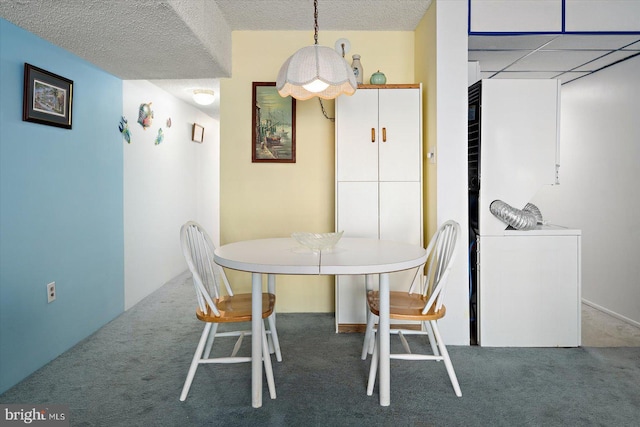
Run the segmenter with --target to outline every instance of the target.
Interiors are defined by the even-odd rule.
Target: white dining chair
[[[245,330],[218,332],[218,326],[222,323],[230,323],[251,322],[252,316],[252,293],[234,294],[224,270],[213,261],[214,244],[204,229],[197,222],[189,221],[182,226],[180,233],[182,251],[192,276],[193,283],[196,291],[197,303],[196,315],[205,325],[191,363],[180,397],[181,402],[185,400],[199,364],[220,364],[250,362],[252,358],[237,356],[244,337],[251,336],[251,329]],[[266,377],[271,398],[275,400],[276,396],[270,353],[271,346],[278,362],[282,360],[274,317],[275,295],[265,292],[262,296],[262,318],[269,322],[269,331],[262,323],[262,355]],[[226,357],[209,357],[215,338],[231,336],[238,338],[230,356]],[[221,281],[224,285],[225,295],[221,291]],[[267,335],[271,338],[268,342]]]
[[[421,326],[420,330],[398,328],[390,331],[399,336],[404,352],[390,354],[391,359],[418,361],[430,360],[443,361],[456,396],[461,397],[462,393],[451,361],[438,327],[438,320],[445,316],[446,307],[441,303],[450,270],[457,251],[460,226],[456,221],[447,221],[438,230],[431,240],[427,248],[426,274],[418,290],[415,281],[408,291],[390,291],[390,319],[405,321],[419,321]],[[367,391],[367,395],[372,395],[377,372],[378,357],[375,322],[379,314],[379,291],[370,290],[366,292],[369,312],[362,352],[362,360],[366,359],[368,352],[373,354],[371,362]],[[406,337],[410,335],[419,335],[428,336],[431,348],[431,354],[417,354],[412,352]]]

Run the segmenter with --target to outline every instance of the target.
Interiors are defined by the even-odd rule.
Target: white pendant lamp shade
[[[315,44],[301,49],[288,58],[281,68],[276,81],[276,88],[282,97],[291,96],[299,100],[306,100],[315,96],[325,99],[333,99],[342,94],[351,95],[357,90],[357,84],[354,73],[348,63],[333,49]]]

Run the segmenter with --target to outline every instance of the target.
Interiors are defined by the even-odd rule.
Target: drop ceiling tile
[[[529,53],[529,51],[522,50],[520,51],[468,51],[468,61],[480,61],[480,69],[483,71],[499,71],[521,58]]]
[[[508,71],[566,71],[582,65],[603,55],[603,51],[538,51],[524,58],[508,68]]]
[[[557,78],[566,83],[587,75],[612,63],[637,55],[640,51],[640,34],[622,35],[600,34],[596,35],[576,34],[565,35],[487,36],[470,36],[468,57],[470,61],[479,61],[482,78]],[[540,47],[551,40],[545,47]]]
[[[468,50],[517,50],[521,49],[530,50],[535,50],[557,37],[557,35],[511,35],[507,36],[469,36],[468,45]]]
[[[601,68],[634,55],[638,52],[628,51],[617,51],[606,55],[594,61],[577,68],[572,71],[595,71]]]
[[[624,50],[640,50],[640,39],[639,41],[625,48]]]
[[[598,50],[602,49],[609,50],[616,50],[628,45],[638,40],[640,36],[636,35],[561,35],[544,47],[544,50],[563,49],[567,49]]]

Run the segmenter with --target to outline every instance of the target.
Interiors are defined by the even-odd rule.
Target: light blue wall
[[[74,55],[15,26],[4,19],[0,21],[0,394],[120,314],[124,306],[123,191],[123,150],[118,125],[122,110],[122,81]],[[73,126],[70,130],[22,121],[24,62],[74,80]],[[56,281],[57,300],[47,305],[46,283]]]

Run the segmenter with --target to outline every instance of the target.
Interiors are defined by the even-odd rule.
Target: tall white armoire
[[[344,231],[344,237],[364,237],[423,244],[422,217],[422,153],[421,84],[405,84],[401,85],[360,85],[354,96],[341,96],[336,101],[336,221],[336,231]],[[336,332],[363,331],[366,321],[365,278],[361,276],[338,276],[336,280]],[[407,289],[416,274],[416,270],[390,274],[391,289]]]

